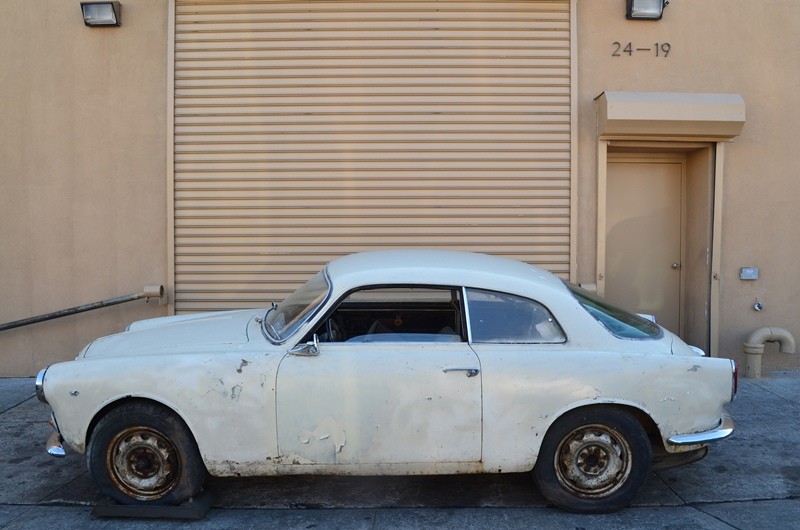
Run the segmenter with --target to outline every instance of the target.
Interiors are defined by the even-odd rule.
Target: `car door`
[[[457,290],[424,290],[424,300],[414,309],[405,295],[381,289],[360,297],[352,295],[317,330],[322,338],[316,355],[286,354],[277,373],[276,396],[278,444],[281,463],[313,466],[356,465],[364,473],[388,464],[420,464],[476,462],[481,461],[481,381],[479,360],[461,332],[461,309],[453,307],[452,316],[443,317],[447,303],[431,302],[431,298],[460,298]],[[452,324],[439,328],[446,318],[452,319]],[[425,472],[425,465],[413,467],[418,472]],[[421,299],[418,291],[410,298]]]

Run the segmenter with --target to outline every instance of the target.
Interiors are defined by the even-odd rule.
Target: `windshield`
[[[640,316],[615,307],[610,304],[602,298],[575,285],[565,282],[567,286],[584,308],[610,332],[618,338],[629,339],[655,339],[662,337],[662,330],[658,325]]]
[[[268,310],[263,321],[263,330],[273,342],[282,342],[289,338],[296,330],[312,316],[325,300],[329,292],[329,286],[324,272],[320,272],[280,303]]]

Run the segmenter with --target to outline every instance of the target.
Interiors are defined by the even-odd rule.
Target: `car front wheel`
[[[153,403],[137,402],[120,406],[106,414],[97,424],[92,434],[87,453],[88,468],[100,491],[123,504],[144,504],[177,505],[196,495],[202,486],[207,474],[195,442],[189,430],[180,418],[166,408]]]
[[[564,510],[581,513],[605,513],[618,510],[630,504],[645,482],[651,469],[652,449],[647,434],[637,420],[624,411],[608,407],[581,409],[568,413],[557,420],[546,433],[534,471],[534,476],[541,493],[551,503]]]

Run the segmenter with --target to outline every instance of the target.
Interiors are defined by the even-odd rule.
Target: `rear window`
[[[618,338],[643,340],[644,339],[656,339],[661,337],[663,333],[660,327],[654,323],[640,316],[615,307],[600,297],[572,284],[565,282],[567,286],[582,306],[612,334]]]

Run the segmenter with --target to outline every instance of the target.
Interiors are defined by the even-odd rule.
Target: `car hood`
[[[94,358],[114,356],[190,353],[196,353],[214,351],[222,352],[240,347],[248,343],[250,339],[248,329],[252,329],[248,324],[254,319],[264,314],[263,308],[254,310],[234,311],[165,317],[135,322],[128,326],[125,332],[97,339],[84,349],[78,358]]]

